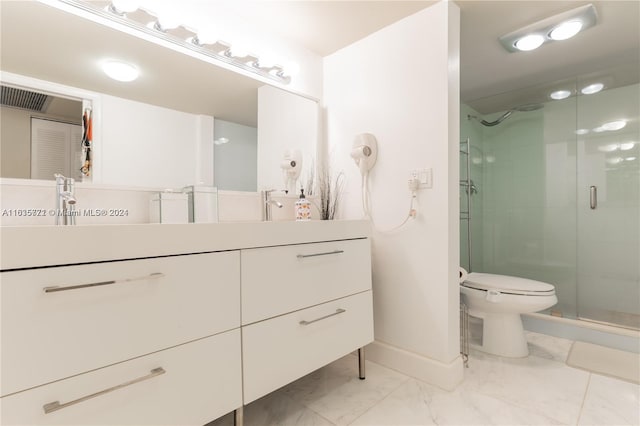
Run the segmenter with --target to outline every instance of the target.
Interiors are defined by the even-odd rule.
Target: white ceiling
[[[256,82],[183,55],[149,44],[32,1],[13,1],[1,0],[1,63],[4,70],[187,111],[214,115],[227,120],[251,125],[256,119]],[[497,41],[499,36],[554,14],[588,3],[583,1],[456,1],[461,10],[461,99],[483,114],[512,107],[539,93],[539,89],[559,80],[592,73],[607,74],[613,86],[634,83],[640,78],[640,1],[594,1],[600,19],[596,26],[567,41],[548,44],[533,52],[508,53]],[[227,12],[241,14],[249,24],[293,41],[322,56],[332,53],[375,31],[434,3],[430,1],[329,1],[317,0],[295,1],[265,0],[220,1],[180,0],[180,8],[196,10],[202,16],[220,11],[212,6],[224,4]],[[104,56],[110,53],[125,60],[129,58],[148,71],[145,81],[136,82],[136,86],[106,81],[95,67],[97,54]],[[189,70],[188,78],[181,78],[180,87],[175,76],[184,76],[185,70]]]
[[[539,99],[528,97],[536,93],[548,96],[548,89],[557,81],[579,77],[586,80],[596,75],[609,79],[608,88],[637,83],[640,78],[640,1],[469,1],[455,0],[461,10],[461,99],[483,114],[506,109],[524,103],[540,102]],[[590,3],[594,4],[598,15],[598,24],[568,40],[546,44],[534,51],[509,53],[498,43],[498,37],[548,17]]]

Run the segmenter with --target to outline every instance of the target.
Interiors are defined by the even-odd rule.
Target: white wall
[[[191,114],[107,95],[102,95],[102,141],[96,149],[101,173],[99,182],[112,185],[145,186],[175,188],[201,183],[212,186],[213,174],[213,117]]]
[[[258,190],[267,188],[284,189],[285,183],[281,166],[286,151],[298,150],[302,153],[301,177],[307,175],[316,158],[316,153],[318,142],[318,102],[269,86],[261,86],[258,91],[258,166],[257,170],[258,184]],[[297,193],[302,182],[298,182],[297,188],[291,187],[286,189]]]
[[[391,234],[375,232],[373,242],[374,309],[376,342],[371,345],[368,354],[372,359],[445,388],[453,388],[462,378],[462,366],[459,354],[459,292],[458,283],[459,247],[459,201],[458,197],[459,147],[459,9],[453,2],[440,2],[379,31],[325,58],[324,65],[324,101],[326,112],[326,130],[330,162],[346,173],[347,181],[342,218],[362,218],[360,176],[349,154],[355,135],[368,131],[376,136],[379,146],[378,162],[370,175],[370,183],[373,217],[378,228],[388,229],[398,224],[406,217],[409,198],[407,180],[411,169],[433,167],[433,188],[419,191],[419,217],[401,230]]]

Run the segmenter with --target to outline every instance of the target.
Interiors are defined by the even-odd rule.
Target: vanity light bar
[[[260,66],[259,59],[256,55],[234,56],[230,45],[222,41],[217,41],[212,44],[200,42],[195,31],[183,25],[169,29],[163,29],[159,26],[157,17],[142,8],[130,13],[119,13],[111,5],[103,8],[90,2],[81,0],[57,0],[63,3],[125,26],[132,29],[163,40],[241,69],[282,84],[289,84],[292,78],[285,74],[282,65],[275,65],[268,67]]]

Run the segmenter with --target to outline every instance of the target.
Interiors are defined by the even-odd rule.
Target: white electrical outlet
[[[419,189],[427,189],[433,187],[433,173],[432,168],[425,168],[423,169],[415,169],[410,171],[410,179],[415,179],[419,181]]]

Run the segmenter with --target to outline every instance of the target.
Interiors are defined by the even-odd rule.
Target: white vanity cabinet
[[[2,425],[137,424],[201,425],[242,406],[240,332],[240,253],[235,251],[182,255],[3,271],[0,284],[2,362],[1,401]],[[50,409],[57,400],[59,409]]]
[[[8,396],[2,398],[2,425],[65,425],[76,425],[80,426],[97,425],[113,426],[120,425],[152,426],[167,425],[202,425],[241,406],[241,373],[240,330],[231,331],[154,353]]]
[[[245,250],[241,250],[242,278],[242,324],[244,405],[251,402],[373,341],[373,319],[371,286],[370,239],[358,239],[301,244]]]
[[[239,297],[239,251],[153,258],[2,272],[2,281],[0,285],[2,362],[1,395],[5,395],[208,336],[236,328],[240,322]]]
[[[236,423],[241,424],[243,406],[373,341],[373,324],[369,224],[364,221],[314,221],[307,223],[285,222],[261,223],[0,228],[0,363],[0,425],[203,425],[236,409]]]

